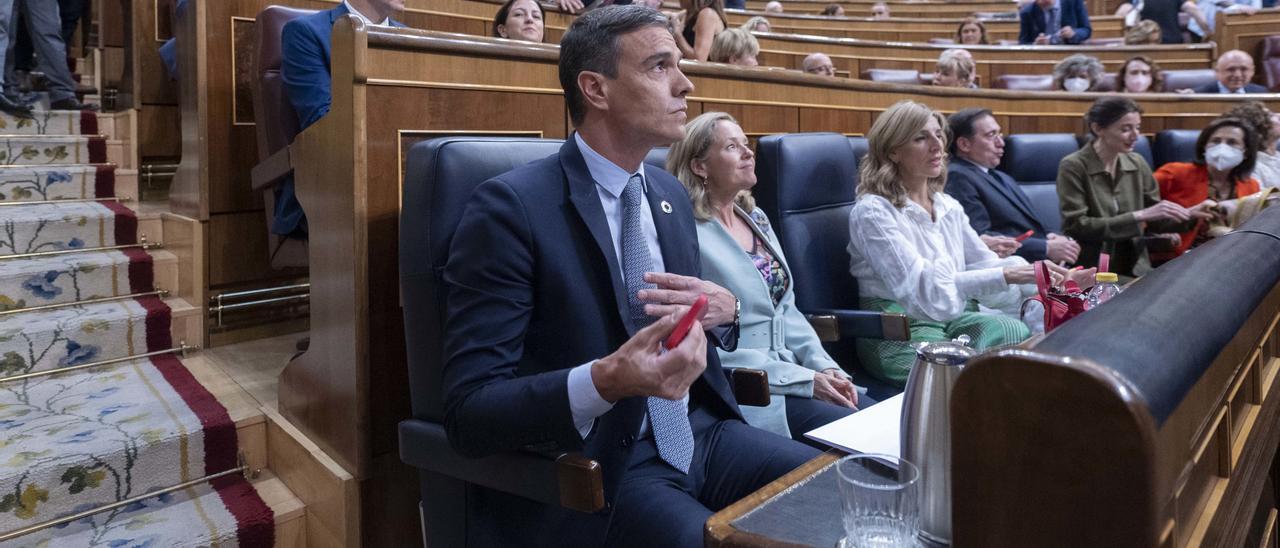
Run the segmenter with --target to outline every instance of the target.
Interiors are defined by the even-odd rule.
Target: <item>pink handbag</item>
[[[1052,285],[1048,267],[1046,261],[1039,261],[1035,265],[1038,295],[1028,298],[1027,302],[1035,301],[1040,302],[1044,309],[1044,329],[1046,334],[1062,324],[1087,310],[1088,306],[1087,296],[1074,281],[1067,280],[1062,287],[1056,287]]]

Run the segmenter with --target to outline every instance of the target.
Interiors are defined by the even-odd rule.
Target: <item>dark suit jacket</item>
[[[1091,35],[1091,27],[1086,7],[1083,0],[1059,0],[1060,18],[1060,27],[1071,26],[1074,30],[1076,35],[1062,43],[1078,44],[1088,40]],[[1020,26],[1019,43],[1024,44],[1032,44],[1038,35],[1046,32],[1045,13],[1036,3],[1032,2],[1020,10]]]
[[[613,353],[636,331],[629,321],[621,270],[597,189],[574,138],[569,138],[557,154],[486,181],[475,190],[457,228],[443,276],[448,322],[444,339],[445,363],[442,381],[445,403],[445,424],[451,444],[463,455],[477,457],[536,445],[581,452],[602,464],[606,502],[612,502],[646,408],[644,398],[625,398],[598,419],[591,434],[583,441],[571,418],[567,385],[569,369]],[[700,276],[698,239],[687,193],[673,175],[646,165],[647,191],[667,272]],[[708,343],[706,370],[690,391],[690,407],[701,406],[722,419],[742,419],[715,349]],[[557,509],[544,508],[539,515],[506,522],[505,528],[520,527],[517,521],[547,525],[543,514],[555,514]],[[662,203],[670,204],[672,213],[663,213]]]
[[[300,129],[305,129],[328,113],[332,97],[330,69],[331,33],[333,23],[340,17],[349,13],[344,3],[334,8],[298,18],[286,24],[282,32],[281,42],[282,62],[281,71],[286,94],[298,117]],[[306,238],[305,215],[294,194],[293,178],[289,176],[277,188],[272,233],[301,238]],[[391,26],[404,27],[401,23],[391,20]]]
[[[1217,80],[1204,85],[1193,88],[1195,93],[1200,94],[1219,94],[1220,92]],[[1245,87],[1245,93],[1270,93],[1265,86],[1253,83],[1247,83]]]
[[[1047,259],[1047,232],[1035,213],[1027,196],[1009,176],[993,168],[990,173],[1008,183],[1008,188],[996,184],[975,164],[956,157],[949,164],[945,192],[955,198],[963,207],[972,227],[980,234],[993,233],[1010,236],[1018,236],[1029,230],[1035,230],[1034,235],[1022,242],[1017,254],[1031,261]]]

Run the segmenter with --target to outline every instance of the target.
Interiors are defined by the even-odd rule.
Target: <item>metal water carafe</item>
[[[924,540],[937,544],[949,544],[951,536],[951,468],[950,419],[949,412],[952,389],[966,362],[978,352],[968,347],[969,337],[963,335],[954,341],[921,343],[916,346],[917,358],[908,376],[902,409],[901,428],[901,454],[904,459],[916,465],[920,472],[919,498],[921,535]]]

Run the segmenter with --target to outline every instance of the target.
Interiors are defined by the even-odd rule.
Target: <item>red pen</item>
[[[1025,240],[1034,235],[1034,230],[1029,230],[1018,236],[1014,238],[1016,242],[1021,242]]]
[[[694,320],[698,318],[706,307],[708,302],[706,295],[702,294],[697,299],[690,308],[680,320],[663,345],[665,349],[670,350],[679,345],[683,340],[691,328]]]

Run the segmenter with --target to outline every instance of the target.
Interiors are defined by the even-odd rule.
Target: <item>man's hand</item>
[[[831,368],[820,372],[814,375],[814,383],[813,398],[843,407],[856,409],[858,399],[856,390],[852,382],[840,375],[837,369]]]
[[[995,253],[1001,258],[1007,257],[1015,252],[1021,247],[1021,243],[1015,239],[1007,236],[982,234],[980,238],[989,249]]]
[[[1048,233],[1047,248],[1046,253],[1050,261],[1057,263],[1073,264],[1078,259],[1078,255],[1080,251],[1080,247],[1078,243],[1072,239],[1055,233]]]
[[[1076,34],[1073,28],[1069,26],[1063,26],[1059,31],[1059,35],[1063,41],[1065,41],[1073,38]]]
[[[674,313],[681,314],[694,303],[699,295],[705,294],[708,298],[708,304],[705,315],[700,319],[704,325],[713,327],[733,323],[737,301],[733,294],[726,289],[713,283],[696,278],[669,273],[649,272],[644,275],[645,281],[657,285],[657,289],[646,289],[638,292],[638,299],[645,303],[645,314],[656,317],[669,315]]]
[[[1034,41],[1034,45],[1050,45],[1050,37],[1043,33],[1040,33]]]
[[[558,5],[561,10],[571,13],[577,13],[585,6],[581,0],[557,0]]]
[[[660,348],[663,340],[673,331],[679,320],[679,315],[672,314],[659,319],[634,335],[615,352],[594,362],[591,369],[591,378],[601,397],[611,403],[627,397],[654,396],[674,400],[684,398],[692,384],[706,368],[706,339],[700,322],[695,321],[683,341],[676,348],[663,352]]]

